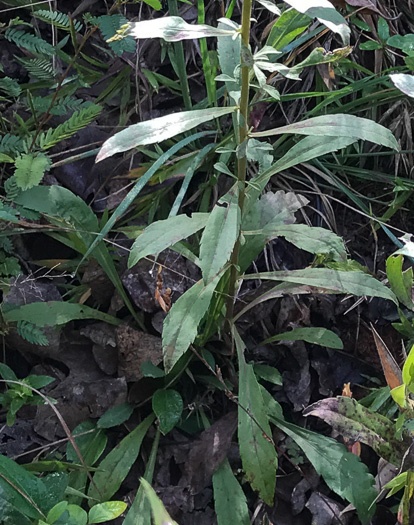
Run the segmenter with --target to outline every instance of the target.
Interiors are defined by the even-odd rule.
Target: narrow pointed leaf
[[[236,107],[229,107],[219,108],[216,107],[207,109],[179,112],[142,122],[132,125],[116,134],[112,137],[105,141],[96,158],[96,163],[117,153],[129,150],[139,146],[157,143],[173,137],[181,133],[192,129],[201,124],[235,111]]]
[[[241,459],[245,475],[253,489],[258,491],[260,496],[266,504],[272,506],[273,502],[276,481],[277,455],[274,445],[264,435],[271,436],[271,431],[261,389],[255,375],[253,365],[247,364],[244,357],[244,344],[236,331],[235,340],[238,355],[239,367],[239,385],[240,383],[238,418],[238,434]]]
[[[227,458],[220,466],[213,476],[214,502],[218,525],[228,525],[231,523],[237,523],[237,525],[250,525],[250,519],[247,504],[246,497],[239,483],[234,475]]]
[[[394,357],[378,333],[375,329],[371,323],[371,329],[374,339],[378,354],[380,358],[381,364],[388,386],[392,389],[399,387],[403,382],[402,372]]]
[[[368,274],[362,272],[352,271],[347,272],[323,268],[310,268],[301,270],[266,272],[253,274],[244,276],[243,279],[258,279],[282,281],[312,286],[336,293],[349,293],[358,296],[364,296],[381,297],[392,301],[396,304],[399,304],[393,292],[380,282]]]
[[[95,472],[93,479],[95,484],[89,486],[88,496],[102,502],[109,500],[118,490],[138,456],[142,442],[149,428],[154,420],[154,416],[151,414],[131,432],[114,448],[109,453],[101,462],[99,466],[99,471]]]
[[[170,16],[161,18],[131,23],[128,34],[137,39],[162,38],[169,42],[174,42],[189,39],[212,37],[232,36],[236,33],[230,29],[222,29],[203,24],[189,24],[180,17],[176,16]]]
[[[222,275],[222,272],[216,276],[206,285],[201,281],[198,282],[183,294],[173,305],[164,322],[162,338],[164,365],[166,373],[170,371],[181,356],[186,352],[190,345],[195,339],[197,335],[197,330],[200,323],[207,311],[215,289]]]
[[[156,493],[149,483],[143,478],[141,478],[141,484],[148,499],[150,503],[154,522],[154,525],[178,525],[170,516],[166,510],[162,502],[158,497]]]
[[[385,127],[371,120],[352,115],[340,114],[334,115],[325,115],[316,117],[303,121],[261,132],[252,133],[252,137],[263,137],[284,134],[288,133],[317,136],[349,137],[357,139],[367,140],[374,143],[388,147],[397,151],[399,150],[399,145],[392,133]]]
[[[201,241],[200,254],[199,258],[205,284],[209,282],[224,266],[229,260],[233,250],[234,245],[239,235],[240,223],[240,209],[238,205],[238,192],[230,191],[228,202],[219,201],[213,209],[209,217],[202,236]]]
[[[300,328],[297,328],[290,331],[275,335],[265,340],[262,344],[266,344],[278,341],[288,340],[289,341],[296,341],[300,340],[334,349],[343,349],[343,344],[340,338],[333,332],[325,328],[304,327]]]
[[[199,230],[205,227],[209,214],[205,213],[194,213],[191,217],[185,215],[181,215],[169,218],[165,220],[157,221],[149,225],[145,230],[135,241],[132,247],[129,258],[128,263],[129,268],[133,266],[142,258],[149,255],[156,255],[165,249],[190,236]]]
[[[287,422],[281,414],[280,406],[267,391],[263,390],[263,394],[270,419],[273,423],[290,437],[303,451],[318,473],[322,476],[329,487],[337,494],[353,504],[356,508],[361,522],[366,524],[375,511],[375,505],[372,505],[378,495],[374,485],[374,479],[365,465],[361,462],[359,457],[348,451],[345,446],[332,439]]]
[[[345,44],[349,43],[350,33],[350,29],[346,21],[339,12],[337,12],[331,2],[327,0],[285,0],[285,2],[298,11],[312,18],[316,18],[327,27],[336,33],[340,34]]]

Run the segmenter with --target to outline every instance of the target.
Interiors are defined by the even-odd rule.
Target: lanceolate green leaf
[[[239,369],[239,386],[238,433],[240,452],[243,468],[246,476],[253,489],[257,490],[265,503],[271,506],[273,502],[276,480],[277,458],[275,447],[264,435],[271,436],[271,431],[260,386],[255,375],[253,365],[247,364],[244,357],[244,345],[238,333],[235,330],[235,341],[238,355]]]
[[[345,44],[349,43],[350,29],[346,21],[328,0],[285,0],[285,2],[298,11],[312,18],[316,18],[327,27],[333,31],[340,34]]]
[[[282,14],[275,23],[272,28],[268,38],[266,44],[273,47],[277,50],[282,50],[308,27],[312,21],[311,18],[295,10],[290,9],[283,12]]]
[[[170,516],[166,510],[162,502],[158,497],[156,493],[149,483],[143,478],[141,478],[141,484],[147,497],[150,502],[152,514],[153,515],[154,525],[178,525]]]
[[[232,523],[239,525],[250,525],[250,519],[247,504],[246,497],[239,483],[234,475],[227,458],[220,466],[213,476],[213,482],[215,509],[218,525],[228,525]]]
[[[96,163],[117,153],[129,150],[139,146],[157,143],[173,137],[181,133],[192,129],[201,124],[235,111],[236,107],[227,107],[221,108],[216,107],[207,109],[179,112],[142,122],[132,125],[116,134],[104,143],[96,158]]]
[[[191,217],[184,215],[180,215],[152,223],[145,230],[135,241],[132,247],[128,262],[129,268],[136,264],[139,260],[148,255],[156,255],[165,249],[190,236],[199,230],[205,227],[209,214],[205,213],[194,213]]]
[[[374,479],[364,464],[360,461],[359,457],[349,452],[343,445],[332,439],[287,422],[282,417],[280,406],[266,390],[262,389],[263,394],[270,420],[293,440],[303,451],[318,473],[322,476],[329,487],[336,493],[354,505],[363,524],[367,523],[376,510],[373,504],[378,494],[374,486]]]
[[[290,331],[275,335],[265,340],[262,344],[266,344],[278,341],[288,340],[291,341],[296,341],[300,340],[326,347],[337,349],[343,349],[343,344],[340,338],[333,332],[325,328],[307,327],[303,327],[301,328],[297,328]]]
[[[385,127],[371,120],[352,115],[342,114],[326,115],[316,117],[303,121],[261,132],[252,133],[251,136],[256,137],[271,136],[289,133],[316,136],[349,137],[357,139],[367,140],[374,143],[385,146],[398,151],[399,149],[398,143],[392,133]]]
[[[352,271],[348,272],[322,268],[311,268],[302,270],[267,272],[245,275],[242,279],[259,279],[281,281],[306,285],[331,291],[335,293],[349,293],[358,296],[364,296],[381,297],[392,301],[396,304],[399,304],[393,292],[380,282],[368,274],[362,272]]]
[[[206,285],[201,281],[198,282],[183,294],[173,305],[164,322],[162,339],[164,363],[166,374],[170,371],[181,356],[185,353],[189,346],[196,339],[198,326],[203,318],[207,311],[215,289],[221,277],[223,272],[221,272]]]
[[[3,313],[4,320],[8,322],[27,321],[39,326],[52,326],[61,325],[77,319],[97,319],[115,325],[119,324],[121,320],[85,305],[60,301],[50,301],[48,302],[39,302],[26,304]]]
[[[217,28],[203,24],[189,24],[180,17],[176,16],[170,16],[140,22],[130,23],[130,31],[127,33],[138,39],[161,38],[170,42],[174,42],[189,39],[191,40],[199,38],[209,37],[234,36],[235,30]]]
[[[228,201],[224,203],[221,199],[213,209],[209,217],[201,239],[201,243],[199,260],[203,275],[204,282],[207,283],[220,271],[230,258],[235,243],[239,235],[240,223],[240,209],[238,205],[238,193],[235,186],[233,190],[228,194]]]
[[[121,441],[102,461],[99,466],[99,470],[95,473],[93,478],[95,486],[91,484],[88,492],[88,496],[102,502],[109,500],[119,488],[138,456],[142,442],[150,426],[154,420],[154,416],[151,414]]]

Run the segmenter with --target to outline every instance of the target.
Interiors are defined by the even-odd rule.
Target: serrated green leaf
[[[214,474],[212,479],[213,483],[215,511],[218,525],[228,525],[232,523],[239,525],[250,525],[250,519],[247,504],[246,497],[240,485],[234,475],[227,458]]]
[[[222,276],[222,272],[216,276],[206,285],[201,281],[198,282],[183,294],[173,305],[164,322],[162,338],[164,364],[165,372],[168,373],[179,359],[187,350],[189,346],[195,339],[197,335],[197,330],[199,325],[207,311],[214,292],[217,285]]]
[[[178,422],[180,420],[183,408],[183,401],[181,396],[177,391],[169,389],[159,389],[153,394],[152,403],[153,410],[159,421],[159,427],[162,434],[166,435]]]
[[[38,185],[42,179],[46,170],[48,170],[51,164],[50,158],[43,154],[36,154],[31,153],[27,154],[23,154],[16,158],[15,163],[16,168],[14,175],[18,187],[24,190],[31,188]]]
[[[235,341],[238,355],[239,369],[239,393],[238,426],[238,434],[240,454],[245,475],[253,489],[258,491],[260,496],[266,504],[272,506],[273,502],[276,481],[277,455],[274,445],[268,441],[264,435],[271,436],[271,430],[260,386],[255,376],[253,366],[247,364],[244,358],[244,345],[239,335],[235,331]]]
[[[127,151],[138,146],[158,143],[173,137],[181,133],[192,129],[201,124],[230,113],[234,112],[236,108],[232,107],[219,108],[215,107],[210,109],[179,112],[135,124],[123,130],[112,137],[105,141],[96,158],[96,163],[100,161],[122,151]]]
[[[128,262],[129,269],[136,264],[139,260],[148,255],[156,255],[165,249],[186,238],[205,227],[209,216],[207,213],[193,213],[191,217],[184,215],[180,215],[163,220],[154,222],[148,226],[140,236],[135,241],[131,249]]]
[[[382,145],[398,151],[399,147],[398,143],[392,133],[385,127],[371,120],[352,115],[342,114],[336,114],[334,115],[324,115],[312,118],[307,120],[261,132],[252,133],[252,137],[261,137],[277,135],[288,133],[316,136],[346,137],[370,141],[376,144]]]
[[[90,510],[88,516],[88,524],[94,524],[106,522],[114,519],[121,515],[125,511],[127,507],[127,503],[120,501],[110,501],[102,503],[93,506]]]
[[[149,428],[154,420],[154,416],[151,414],[115,447],[109,453],[101,462],[99,466],[100,470],[95,473],[93,478],[94,484],[89,486],[88,496],[102,502],[109,500],[113,495],[118,490],[138,456],[142,442]]]
[[[354,271],[347,272],[321,268],[309,268],[301,270],[266,272],[248,275],[243,276],[243,279],[264,279],[288,282],[312,286],[336,293],[349,293],[358,296],[362,296],[381,297],[390,300],[398,305],[398,301],[391,290],[370,275],[362,272]]]
[[[222,198],[214,207],[209,217],[201,239],[201,243],[199,261],[203,276],[204,283],[208,283],[224,266],[229,260],[238,237],[240,228],[240,209],[238,203],[238,191],[231,191],[228,195],[228,201],[224,202]]]
[[[288,340],[289,341],[305,341],[314,344],[316,344],[330,348],[339,349],[343,349],[343,344],[340,338],[333,332],[325,328],[305,327],[297,328],[290,331],[275,335],[265,340],[262,344],[266,344],[278,341]]]

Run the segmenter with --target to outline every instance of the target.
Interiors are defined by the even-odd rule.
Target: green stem
[[[173,43],[177,66],[179,79],[181,85],[182,91],[183,100],[186,110],[192,110],[192,104],[189,87],[183,46],[183,43],[180,41]],[[177,0],[168,0],[168,4],[169,14],[172,16],[179,16]]]
[[[249,47],[250,25],[252,6],[252,0],[243,0],[241,36],[242,40],[241,53],[241,90],[239,114],[239,122],[238,129],[235,130],[237,143],[240,147],[248,138],[249,108],[249,66],[245,62],[243,58],[245,54],[243,50]],[[231,324],[233,319],[234,303],[234,298],[236,290],[236,284],[238,276],[238,264],[240,245],[240,230],[238,239],[236,243],[230,260],[231,266],[229,284],[229,298],[227,302],[226,315],[227,322]],[[245,185],[247,169],[247,163],[246,148],[242,146],[239,152],[237,167],[238,182],[239,188],[239,197],[238,202],[241,215],[242,215],[245,197]]]

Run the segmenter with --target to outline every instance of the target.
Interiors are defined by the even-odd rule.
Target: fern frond
[[[51,114],[60,116],[65,115],[70,111],[77,111],[81,109],[84,109],[92,105],[92,102],[88,101],[82,101],[81,99],[77,99],[72,96],[68,95],[56,101],[54,105],[50,111]],[[45,113],[48,109],[50,105],[51,99],[50,97],[32,97],[32,101],[36,112],[40,114]]]
[[[128,20],[120,14],[115,14],[113,15],[105,15],[97,17],[93,17],[92,23],[98,25],[105,39],[108,40],[115,36],[122,25],[128,23]],[[108,43],[114,53],[121,55],[124,51],[133,53],[137,47],[134,39],[132,36],[127,36],[121,40],[110,42]]]
[[[63,30],[70,31],[70,19],[68,15],[61,12],[44,10],[39,10],[33,14],[35,17],[56,27]],[[82,31],[83,25],[80,21],[73,20],[74,28],[76,32]]]
[[[42,153],[39,154],[30,153],[24,154],[15,159],[15,163],[16,169],[14,175],[18,187],[25,190],[38,185],[42,179],[46,170],[50,169],[51,161],[49,157]]]
[[[0,153],[10,153],[14,154],[24,152],[24,140],[15,135],[7,134],[0,138]]]
[[[50,56],[55,54],[55,50],[53,46],[41,38],[31,34],[24,31],[13,28],[8,28],[5,33],[6,39],[16,44],[17,46],[22,47],[33,53],[43,53]]]
[[[49,129],[46,133],[42,133],[38,138],[37,143],[40,148],[45,150],[51,148],[56,144],[68,138],[91,123],[97,117],[103,107],[97,105],[93,105],[89,107],[75,112],[70,119],[56,127],[55,129]]]
[[[35,77],[40,80],[46,80],[53,81],[56,75],[56,73],[52,65],[48,60],[41,58],[26,58],[16,57],[17,61],[28,71],[31,76]]]
[[[22,190],[18,186],[16,179],[13,175],[5,181],[4,186],[5,193],[8,200],[13,201],[18,197]]]
[[[0,79],[0,90],[7,94],[8,95],[13,97],[17,97],[21,92],[21,88],[16,80],[9,77],[3,77],[5,78]]]
[[[48,346],[49,342],[47,338],[43,332],[41,328],[27,321],[19,321],[17,324],[17,331],[20,336],[27,341],[32,344],[43,346]]]

